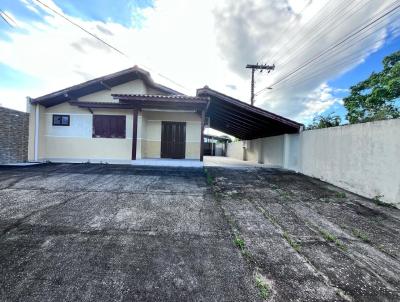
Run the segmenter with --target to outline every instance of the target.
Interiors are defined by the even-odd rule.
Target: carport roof
[[[210,127],[223,132],[234,136],[240,139],[244,139],[248,140],[263,137],[274,136],[289,133],[298,133],[303,125],[296,122],[278,115],[246,103],[209,88],[206,86],[197,90],[197,96],[206,97],[210,97],[210,102],[205,116],[209,118]]]

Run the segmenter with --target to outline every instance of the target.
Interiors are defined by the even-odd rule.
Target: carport
[[[206,112],[206,117],[209,121],[210,127],[233,136],[242,140],[249,140],[264,137],[275,136],[285,134],[297,133],[300,131],[302,124],[296,122],[278,115],[246,103],[209,88],[210,87],[206,86],[197,90],[197,96],[205,97],[209,97],[210,102]]]

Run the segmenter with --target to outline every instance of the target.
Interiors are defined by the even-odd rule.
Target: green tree
[[[333,127],[338,126],[341,124],[341,120],[340,116],[332,114],[331,112],[329,115],[319,115],[313,118],[313,120],[312,124],[308,125],[306,129],[309,130],[316,129]]]
[[[383,71],[376,73],[372,73],[369,78],[351,87],[351,93],[348,97],[344,98],[344,105],[348,111],[347,118],[350,123],[357,123],[385,119],[396,118],[400,117],[400,110],[398,103],[400,96],[400,51],[397,52],[385,57],[383,61]]]

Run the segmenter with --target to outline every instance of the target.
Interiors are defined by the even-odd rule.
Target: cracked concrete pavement
[[[307,177],[282,170],[259,168],[207,168],[209,185],[202,170],[189,168],[163,168],[84,164],[47,164],[43,165],[17,168],[0,167],[0,301],[262,301],[255,282],[255,275],[261,275],[268,284],[268,301],[400,301],[400,249],[399,241],[400,211],[376,205],[370,201]],[[232,242],[235,236],[241,237],[246,245],[242,251]]]

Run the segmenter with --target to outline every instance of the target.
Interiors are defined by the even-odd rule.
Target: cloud
[[[325,82],[316,89],[301,100],[299,101],[302,103],[303,109],[302,111],[298,113],[299,118],[304,122],[308,122],[317,114],[321,114],[331,107],[335,104],[342,104],[342,99],[334,96],[334,95],[340,91],[340,89],[336,89],[329,87]]]
[[[140,17],[140,26],[127,26],[112,21],[84,20],[76,16],[67,16],[72,20],[127,54],[127,58],[108,48],[62,18],[47,10],[41,22],[23,19],[16,20],[22,30],[8,32],[9,40],[0,40],[0,62],[41,80],[35,89],[21,87],[12,91],[0,91],[0,102],[9,107],[23,107],[26,94],[34,97],[138,64],[151,72],[156,81],[186,93],[195,94],[195,89],[206,85],[246,101],[249,97],[250,85],[250,71],[245,68],[246,64],[259,62],[276,63],[276,70],[270,73],[256,74],[256,91],[272,84],[322,51],[348,33],[363,24],[375,14],[394,1],[349,2],[344,0],[335,1],[277,0],[225,0],[217,1],[159,0],[151,7],[131,9],[132,18]],[[345,43],[340,51],[336,50],[272,89],[257,95],[256,104],[266,109],[301,121],[337,102],[334,91],[324,83],[360,63],[371,53],[382,46],[386,38],[388,21],[386,20],[379,31],[365,33],[365,38],[352,44]],[[35,2],[23,0],[39,13],[43,15],[43,8]],[[50,0],[41,0],[62,14],[60,7]],[[183,88],[165,79],[170,78],[188,88]]]
[[[269,74],[256,74],[256,91],[272,86],[272,90],[266,89],[256,96],[256,105],[290,117],[301,120],[313,113],[317,113],[330,102],[316,100],[321,84],[342,74],[365,60],[368,55],[382,47],[388,34],[388,26],[396,20],[396,14],[382,20],[356,37],[342,43],[340,47],[327,51],[331,45],[338,43],[351,33],[393,6],[394,1],[347,2],[349,1],[296,1],[297,5],[293,7],[294,1],[254,1],[238,0],[222,6],[215,11],[216,23],[220,25],[217,29],[217,39],[220,52],[226,56],[230,68],[244,78],[249,78],[249,72],[243,67],[247,64],[259,62],[277,65],[275,70]],[[304,65],[323,52],[327,53],[311,64]],[[283,77],[294,73],[286,79]]]
[[[101,33],[112,36],[114,35],[110,30],[103,26],[99,24],[97,24],[96,27]]]

